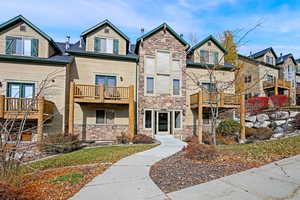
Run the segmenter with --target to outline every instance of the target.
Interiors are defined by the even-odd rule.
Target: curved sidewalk
[[[151,179],[149,175],[149,171],[152,164],[181,150],[185,143],[169,135],[167,136],[157,136],[156,139],[160,141],[161,145],[152,149],[129,156],[119,161],[113,165],[102,174],[94,178],[91,182],[86,185],[70,199],[77,200],[148,200],[164,200],[168,198],[156,185]]]

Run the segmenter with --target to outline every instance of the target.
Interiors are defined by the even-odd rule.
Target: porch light
[[[120,76],[120,81],[123,82],[123,78],[124,77]]]
[[[143,116],[144,114],[144,108],[142,108],[141,113]]]

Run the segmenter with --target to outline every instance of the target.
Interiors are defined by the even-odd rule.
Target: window
[[[154,78],[152,77],[147,77],[146,82],[146,87],[147,89],[146,90],[147,94],[153,94],[154,92]]]
[[[274,58],[270,56],[266,56],[266,62],[269,64],[273,65],[274,64],[274,60],[273,62]]]
[[[22,25],[20,27],[20,31],[25,32],[26,32],[26,26]]]
[[[157,72],[166,74],[165,73],[169,74],[170,72],[170,53],[168,52],[157,52]]]
[[[213,56],[213,64],[218,64],[219,62],[219,56],[218,52],[212,52]]]
[[[273,75],[269,75],[269,73],[266,77],[266,80],[269,81],[273,81],[274,77]]]
[[[291,65],[288,65],[288,73],[292,73],[293,71],[293,69]]]
[[[175,73],[176,75],[180,75],[181,69],[181,67],[180,60],[173,60],[172,63],[172,73]]]
[[[206,89],[207,91],[211,92],[216,91],[216,88],[214,83],[202,83],[202,87]]]
[[[145,69],[144,69],[146,74],[154,74],[155,72],[155,59],[152,57],[147,57],[149,56],[145,57]]]
[[[37,39],[23,38],[19,37],[15,37],[7,36],[6,39],[6,54],[12,55],[14,54],[18,55],[31,56],[38,56],[38,41]]]
[[[178,79],[173,79],[173,95],[180,95],[180,80]]]
[[[119,54],[119,41],[118,39],[106,38],[101,38],[95,37],[94,42],[94,51],[102,53],[108,53]]]
[[[252,79],[251,75],[247,75],[249,76],[245,76],[245,83],[249,83],[253,80]]]
[[[181,111],[174,111],[174,128],[177,129],[181,128]]]
[[[7,95],[8,97],[23,98],[33,98],[34,94],[34,89],[35,87],[33,83],[21,83],[10,82],[7,86]]]
[[[102,85],[106,86],[115,87],[116,85],[116,76],[99,75],[96,75],[96,85]]]
[[[144,125],[145,123],[145,128],[150,128],[148,129],[152,128],[152,110],[146,110],[145,113],[145,118]]]
[[[167,75],[157,75],[156,84],[156,91],[161,94],[169,94],[170,92],[170,77]]]
[[[109,125],[114,124],[115,112],[112,110],[96,110],[96,124],[105,124]]]
[[[211,42],[209,40],[208,45],[209,46],[211,46]]]
[[[209,51],[204,50],[200,50],[200,62],[203,63],[209,63]]]
[[[103,30],[105,31],[104,32],[108,34],[109,33],[109,29],[107,28]]]

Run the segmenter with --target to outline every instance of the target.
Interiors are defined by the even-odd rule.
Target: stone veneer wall
[[[178,40],[167,30],[161,30],[147,38],[140,44],[139,49],[139,61],[138,92],[138,122],[137,133],[141,133],[149,135],[152,135],[152,131],[143,129],[143,120],[142,109],[155,109],[159,110],[163,109],[168,110],[186,110],[186,76],[184,76],[186,68],[186,46],[184,45]],[[181,96],[177,97],[171,95],[161,94],[157,94],[150,96],[144,96],[144,81],[145,77],[144,70],[144,59],[145,55],[155,56],[157,50],[166,50],[170,52],[173,59],[179,59],[182,61]],[[182,124],[183,126],[181,130],[175,130],[175,135],[188,135],[193,133],[185,126],[185,120],[186,116],[182,115]]]
[[[116,140],[116,136],[120,136],[122,132],[123,133],[128,133],[128,125],[91,125],[87,124],[85,125],[79,124],[75,124],[74,127],[74,133],[79,135],[79,138],[83,140],[96,140],[109,141]]]

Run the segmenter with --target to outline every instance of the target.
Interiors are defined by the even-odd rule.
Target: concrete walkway
[[[209,182],[190,187],[176,192],[170,193],[167,195],[173,200],[249,200],[300,200],[300,155],[289,158],[263,166],[259,168],[256,168]]]
[[[119,161],[113,165],[102,174],[96,177],[76,194],[76,195],[70,199],[90,200],[159,200],[163,200],[167,198],[165,194],[159,189],[149,176],[149,171],[152,164],[181,150],[185,143],[171,136],[159,136],[155,138],[160,141],[161,145],[155,148],[129,156]]]

